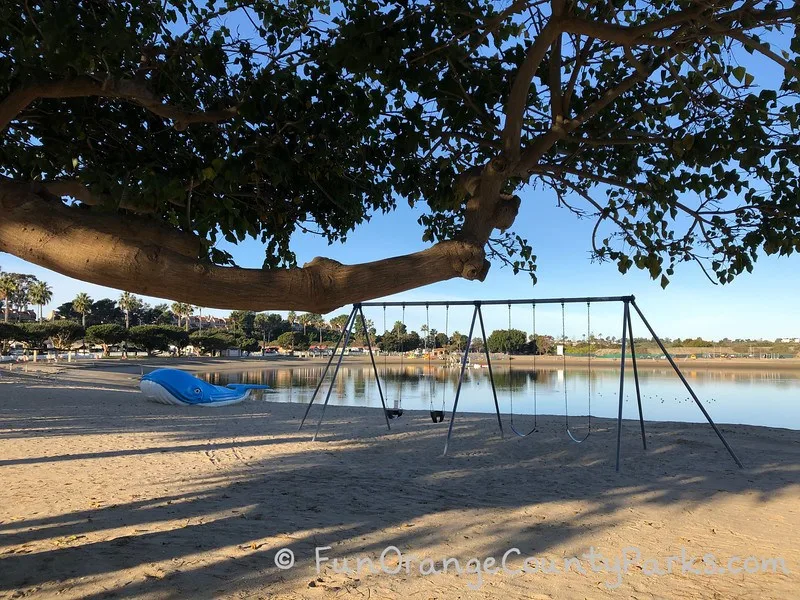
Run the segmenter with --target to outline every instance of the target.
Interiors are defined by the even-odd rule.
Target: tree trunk
[[[325,314],[343,305],[388,295],[456,277],[483,280],[489,270],[481,241],[444,241],[417,253],[355,265],[346,265],[326,258],[316,258],[302,268],[280,269],[250,269],[218,266],[183,255],[170,240],[157,240],[144,223],[133,235],[123,221],[65,205],[60,201],[46,199],[31,190],[31,185],[1,184],[0,189],[0,250],[66,275],[90,282],[142,294],[216,308],[254,310],[280,310],[293,309]]]
[[[82,326],[85,330],[86,326],[85,320],[86,318],[86,314],[84,313],[82,313]]]
[[[125,315],[126,329],[128,329],[130,328],[130,324],[129,311],[127,310],[125,310]]]
[[[4,301],[4,323],[8,323],[9,315],[9,305],[8,307],[9,302],[7,298]]]

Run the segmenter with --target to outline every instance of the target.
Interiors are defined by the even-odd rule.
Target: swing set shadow
[[[464,376],[477,320],[484,343],[483,350],[486,360],[500,435],[504,438],[504,432],[495,383],[482,312],[482,306],[499,305],[513,305],[532,305],[534,312],[534,336],[535,332],[535,306],[541,304],[562,304],[562,335],[563,331],[563,312],[565,304],[586,303],[588,312],[592,303],[623,303],[623,318],[622,329],[615,471],[620,471],[622,419],[627,344],[630,343],[630,356],[632,364],[643,448],[647,449],[642,405],[630,307],[634,309],[713,430],[739,468],[743,465],[707,411],[672,357],[638,306],[633,295],[624,296],[568,298],[417,302],[370,302],[353,304],[348,320],[336,344],[307,406],[299,428],[301,430],[318,395],[333,361],[337,360],[312,440],[317,439],[341,364],[357,319],[361,319],[371,363],[377,385],[387,429],[391,430],[390,419],[398,417],[397,410],[387,408],[371,342],[363,307],[405,307],[456,306],[474,306],[470,327],[460,365],[460,371],[443,452],[443,456],[447,455],[453,431]],[[586,436],[581,439],[576,438],[569,429],[569,417],[567,413],[567,432],[572,441],[580,443],[587,439],[591,430],[591,421]],[[431,411],[431,417],[436,423],[444,420],[444,411]],[[512,431],[521,438],[534,432],[536,428],[525,434],[514,429],[512,412]]]

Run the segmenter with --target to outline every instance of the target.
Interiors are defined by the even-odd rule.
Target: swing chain
[[[537,396],[537,383],[538,373],[536,369],[537,354],[539,353],[538,342],[536,334],[536,304],[532,303],[532,331],[534,348],[533,357],[533,373],[534,379],[533,386],[534,408],[534,430],[536,429],[538,417]]]
[[[537,415],[536,392],[535,353],[534,356],[534,421],[533,428],[526,433],[522,431],[517,430],[514,423],[513,395],[513,370],[511,360],[511,336],[512,322],[511,305],[509,302],[508,307],[508,323],[507,348],[508,357],[509,379],[510,418],[510,427],[513,433],[520,437],[526,437],[537,431]],[[535,341],[535,303],[534,306],[534,339]]]

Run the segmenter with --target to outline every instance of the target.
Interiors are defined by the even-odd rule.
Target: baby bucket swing
[[[402,386],[404,375],[404,334],[400,330],[397,335],[400,336],[400,376],[397,393],[397,396],[394,401],[394,406],[391,408],[385,408],[385,414],[388,420],[398,418],[403,415],[403,410],[401,406]],[[388,351],[384,356],[384,381],[387,381],[388,367]],[[386,305],[383,310],[384,331],[388,331],[386,327]],[[402,306],[402,323],[405,324],[405,305]],[[388,403],[388,384],[386,392]]]
[[[435,335],[433,341],[433,346],[428,353],[428,374],[430,381],[429,389],[430,407],[430,417],[433,423],[443,423],[445,415],[446,374],[442,384],[442,396],[441,409],[435,409],[433,404],[434,400],[435,387],[434,382],[435,378],[433,372],[431,361],[431,357],[436,345]],[[446,306],[445,338],[449,341],[448,333],[449,321],[449,305]],[[428,335],[430,335],[429,318],[429,308],[426,304],[426,325],[428,329]]]

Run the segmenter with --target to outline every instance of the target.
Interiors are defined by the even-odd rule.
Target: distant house
[[[22,311],[10,310],[9,313],[9,321],[14,322],[35,322],[37,318],[36,312],[32,310],[26,310]]]
[[[228,319],[214,316],[210,316],[191,315],[189,318],[189,326],[193,329],[200,329],[202,324],[202,329],[224,329],[228,327]]]

